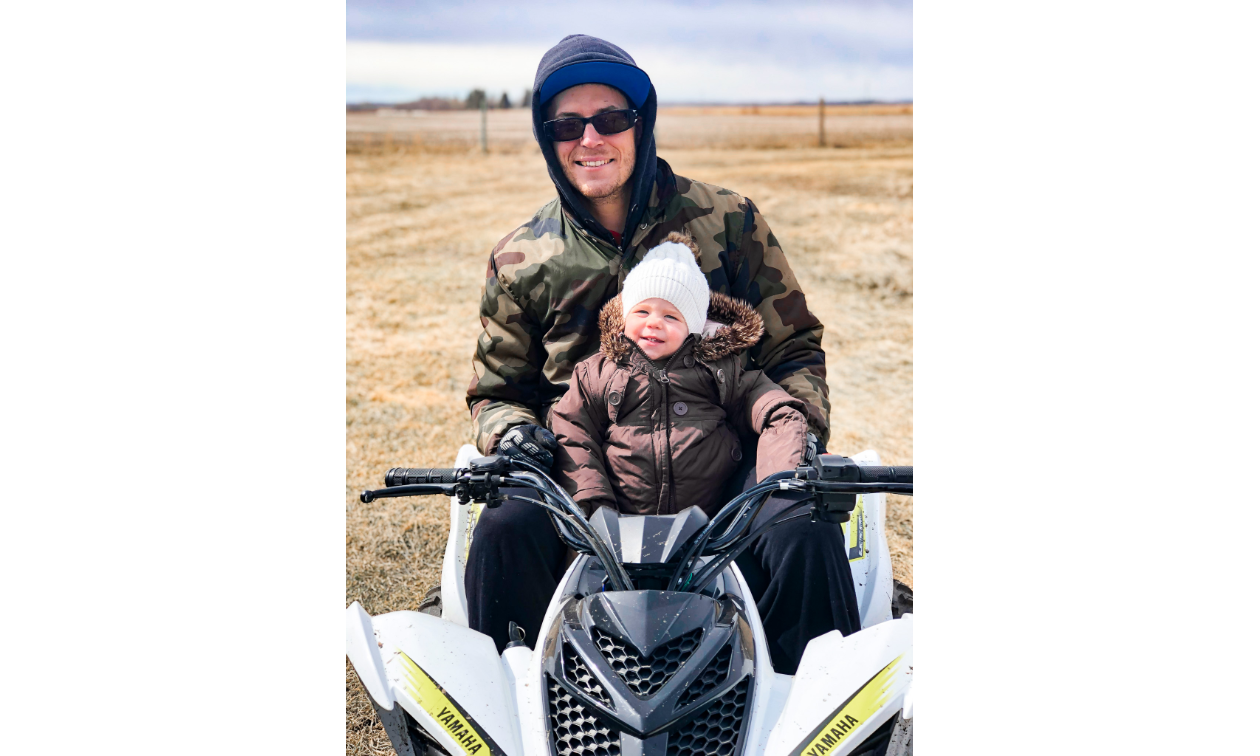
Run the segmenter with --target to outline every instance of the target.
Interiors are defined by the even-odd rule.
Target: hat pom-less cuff
[[[634,279],[628,278],[622,292],[623,316],[627,316],[633,307],[648,299],[660,299],[670,303],[683,315],[690,333],[702,333],[708,309],[708,290],[706,281],[700,296],[695,290],[694,282],[681,281],[666,271],[652,271],[647,275],[643,275]]]

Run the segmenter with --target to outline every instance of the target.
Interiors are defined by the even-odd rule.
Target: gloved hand
[[[817,457],[820,444],[817,436],[810,431],[807,435],[807,444],[804,456],[801,462],[801,466],[808,466],[813,465]]]
[[[497,449],[498,453],[509,458],[523,459],[549,472],[554,462],[554,452],[559,449],[555,436],[546,428],[531,424],[516,426],[508,430],[500,439]]]

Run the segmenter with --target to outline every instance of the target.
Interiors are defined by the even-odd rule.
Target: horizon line
[[[658,103],[658,107],[715,107],[719,106],[732,107],[817,106],[818,101],[806,100],[795,101],[671,101]],[[433,99],[457,101],[463,99],[458,97],[422,96],[412,100],[397,102],[380,102],[368,100],[358,101],[346,101],[347,107],[362,107],[375,106],[379,108],[386,108],[412,104],[424,99]],[[913,105],[913,98],[891,100],[869,99],[845,100],[824,100],[825,106],[842,105]],[[523,109],[523,106],[514,106],[508,109]],[[495,106],[489,109],[502,109]]]

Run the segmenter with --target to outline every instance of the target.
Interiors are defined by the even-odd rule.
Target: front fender
[[[814,639],[807,645],[781,713],[768,738],[765,756],[843,756],[849,753],[877,728],[897,714],[911,689],[913,664],[913,615],[905,615],[901,619],[884,622],[846,637],[834,631]]]
[[[346,610],[347,655],[367,693],[380,708],[392,711],[394,704],[394,699],[389,687],[383,662],[370,617],[356,600]]]
[[[483,634],[420,612],[400,611],[369,618],[357,602],[348,607],[348,654],[356,671],[378,709],[390,710],[395,702],[451,754],[473,756],[521,756],[522,748],[516,726],[518,720],[513,690],[493,641]]]

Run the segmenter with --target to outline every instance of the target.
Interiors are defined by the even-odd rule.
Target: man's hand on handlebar
[[[549,472],[554,462],[554,453],[559,450],[556,438],[548,429],[533,424],[516,426],[505,432],[498,445],[498,453],[510,458],[522,459]]]
[[[813,466],[818,453],[819,443],[818,437],[812,432],[807,433],[807,443],[804,456],[801,462],[801,466]]]

